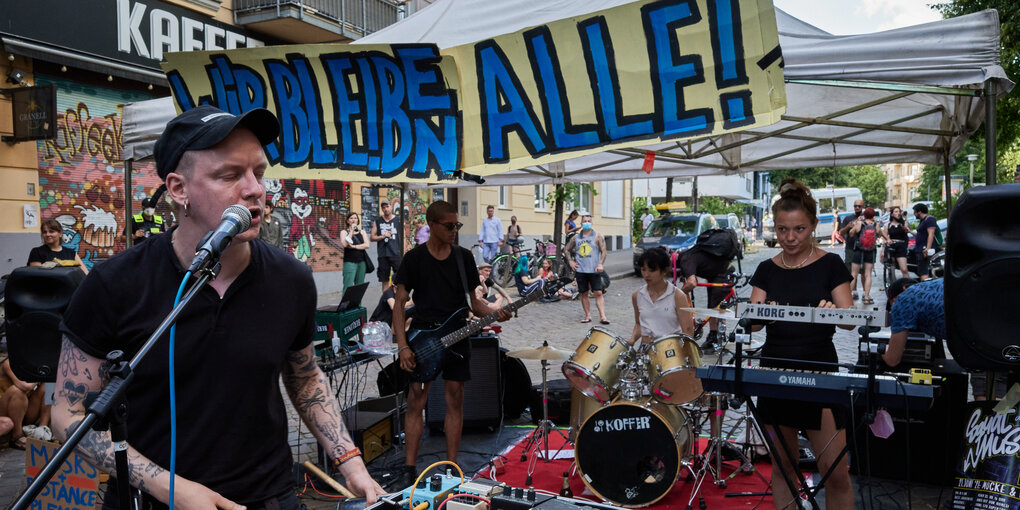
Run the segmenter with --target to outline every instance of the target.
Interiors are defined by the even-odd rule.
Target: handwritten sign
[[[76,453],[72,453],[30,506],[31,510],[92,510],[99,500],[98,488],[100,471],[80,457]],[[29,438],[26,446],[25,459],[27,483],[31,484],[34,479],[59,448],[58,444]]]
[[[1020,510],[1020,415],[1016,406],[1002,414],[996,413],[992,409],[997,402],[968,402],[969,415],[964,430],[964,446],[957,466],[951,506],[946,507],[958,510]]]
[[[169,54],[163,66],[180,111],[206,102],[235,113],[266,106],[279,116],[283,129],[280,139],[267,147],[273,177],[338,179],[362,181],[437,181],[459,170],[485,175],[606,150],[746,129],[776,123],[786,106],[781,53],[771,0],[640,0],[628,4],[527,29],[470,44],[440,50],[431,44],[355,45],[298,45]]]

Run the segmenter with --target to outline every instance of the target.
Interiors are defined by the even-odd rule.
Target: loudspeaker
[[[79,267],[22,267],[14,270],[9,276],[5,289],[5,301],[8,349],[11,369],[17,377],[27,382],[55,382],[57,364],[61,346],[61,336],[58,326],[74,292],[85,276]]]
[[[947,234],[945,288],[945,305],[948,346],[955,360],[969,370],[1011,370],[1020,368],[1020,337],[1015,333],[1020,326],[1020,295],[1017,291],[1020,286],[1020,223],[1016,218],[1016,204],[1020,202],[1020,182],[972,188],[964,192],[951,213],[952,235]]]
[[[902,409],[887,409],[894,423],[894,432],[888,439],[875,437],[868,426],[858,426],[850,438],[854,443],[851,450],[851,471],[859,476],[869,472],[866,466],[870,465],[870,475],[875,477],[946,486],[953,482],[958,453],[957,446],[963,437],[968,393],[968,374],[953,360],[939,360],[931,370],[936,387],[935,398],[932,406],[929,410],[907,412]],[[865,410],[864,406],[855,406],[854,413],[858,425]]]
[[[471,379],[464,384],[464,428],[499,428],[503,416],[502,407],[499,337],[494,334],[484,334],[465,339],[471,346],[471,356],[470,365]],[[426,422],[431,430],[442,430],[446,413],[445,392],[445,382],[441,375],[430,385],[426,410]]]

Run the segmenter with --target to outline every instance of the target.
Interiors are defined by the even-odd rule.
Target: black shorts
[[[449,381],[465,382],[471,380],[470,364],[471,352],[469,339],[464,339],[449,348],[444,352],[440,370],[437,375],[442,375],[443,379]],[[416,380],[412,372],[410,379],[416,382],[430,382],[435,379],[429,380]]]
[[[890,256],[894,258],[907,258],[907,241],[903,241],[901,242],[895,242],[888,245],[887,250],[889,250]]]
[[[917,262],[917,267],[916,272],[919,277],[929,274],[930,268],[930,259],[926,257],[924,253],[920,252],[915,252],[915,258]]]
[[[395,276],[399,267],[401,258],[398,256],[387,256],[385,257],[378,257],[377,272],[379,281],[384,283],[390,281],[391,272]]]
[[[602,291],[601,273],[583,273],[577,272],[575,276],[578,286],[578,290],[582,293],[590,291]]]
[[[876,248],[871,250],[855,250],[853,257],[853,263],[858,264],[874,264],[876,259]]]

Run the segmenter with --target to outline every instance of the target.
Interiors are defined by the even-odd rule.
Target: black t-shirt
[[[920,222],[916,230],[914,250],[922,253],[925,250],[928,237],[928,229],[933,228],[938,229],[937,222],[933,216],[928,215]],[[938,246],[937,242],[933,241],[932,244],[932,248],[937,248]]]
[[[383,235],[387,231],[391,232],[391,237],[377,242],[377,255],[380,257],[400,257],[400,246],[402,235],[401,221],[399,216],[394,216],[387,222],[381,215],[373,220],[376,230],[377,235]]]
[[[856,221],[860,216],[855,214],[845,217],[842,221],[839,226],[839,231]],[[851,247],[856,248],[857,236],[850,233],[850,230],[847,230],[847,234],[844,240],[847,247]]]
[[[898,222],[894,220],[891,220],[887,227],[887,232],[890,239],[906,241],[908,240],[908,233],[903,222]]]
[[[391,308],[388,303],[388,299],[395,298],[394,286],[389,286],[382,294],[371,316],[370,321],[377,322],[384,322],[388,324],[392,324],[393,313]]]
[[[288,421],[279,385],[281,369],[289,352],[307,348],[315,331],[316,290],[310,269],[282,251],[258,240],[251,242],[251,261],[222,297],[211,287],[204,288],[180,314],[176,334],[177,474],[203,484],[234,501],[250,506],[292,488],[292,458],[288,440]],[[90,355],[102,359],[112,349],[123,349],[130,359],[168,313],[185,272],[174,253],[170,235],[160,235],[97,266],[77,290],[63,318],[61,330],[77,346]],[[127,389],[129,443],[158,465],[169,468],[168,332],[134,371],[135,378]]]
[[[452,251],[445,260],[437,260],[429,252],[426,244],[415,247],[406,253],[393,283],[403,285],[408,292],[414,291],[413,298],[416,307],[415,320],[423,321],[423,327],[429,323],[441,323],[459,309],[467,307],[464,288],[459,271],[455,263],[456,258]],[[477,284],[477,268],[472,253],[459,245],[450,247],[461,251],[465,275],[475,275],[475,281],[469,284],[472,290]]]
[[[769,258],[760,263],[750,281],[751,285],[766,291],[765,303],[774,302],[784,305],[816,307],[822,299],[832,302],[832,291],[838,286],[851,280],[851,276],[840,256],[831,253],[827,253],[817,261],[798,269],[782,269]],[[830,362],[836,362],[838,359],[832,339],[835,329],[833,325],[777,321],[766,326],[766,342],[763,348],[763,356]],[[786,364],[770,360],[762,360],[762,366],[787,366],[792,368],[809,369],[804,365]]]
[[[710,281],[714,280],[717,276],[726,273],[730,265],[730,260],[723,257],[718,257],[701,250],[693,250],[682,255],[680,261],[680,267],[684,276],[695,275]]]
[[[70,248],[62,246],[59,251],[53,251],[45,245],[31,249],[28,260],[28,264],[35,262],[45,263],[50,261],[65,262],[73,262],[76,258],[76,251]]]

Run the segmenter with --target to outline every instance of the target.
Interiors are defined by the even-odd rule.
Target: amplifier
[[[937,388],[932,407],[925,411],[896,409],[887,409],[893,419],[895,430],[888,439],[875,437],[867,426],[858,426],[850,439],[857,441],[850,452],[860,452],[861,457],[851,459],[851,472],[861,475],[868,473],[866,458],[870,467],[870,475],[876,477],[946,486],[953,481],[959,446],[964,430],[968,389],[968,375],[955,361],[942,359],[935,362],[932,367],[933,383]],[[854,417],[861,417],[865,411],[863,405],[854,408]]]
[[[572,387],[566,379],[554,379],[547,381],[548,407],[548,419],[558,426],[567,426],[572,424],[571,415]],[[533,423],[537,424],[543,419],[542,386],[538,384],[532,386],[530,394],[530,412]]]
[[[943,341],[917,331],[910,330],[901,361],[895,368],[888,367],[879,359],[879,368],[886,372],[908,373],[910,368],[932,368],[938,361],[946,358],[944,345]],[[892,333],[889,328],[869,335],[869,342],[887,346]],[[867,366],[868,360],[864,353],[860,353],[857,364]],[[859,344],[863,340],[863,336],[859,336]]]
[[[487,333],[471,337],[462,341],[470,342],[471,348],[470,367],[471,379],[465,383],[463,421],[464,428],[498,428],[503,418],[500,352],[498,334]],[[446,413],[445,392],[445,382],[441,375],[429,386],[428,399],[426,406],[426,423],[431,430],[438,431],[442,429]]]
[[[357,447],[362,450],[362,455],[366,465],[394,447],[394,436],[399,429],[398,425],[406,412],[406,398],[402,393],[383,397],[363,400],[345,409],[343,413],[345,424],[351,432],[352,439]],[[323,465],[331,466],[320,445],[320,460],[325,461]]]

